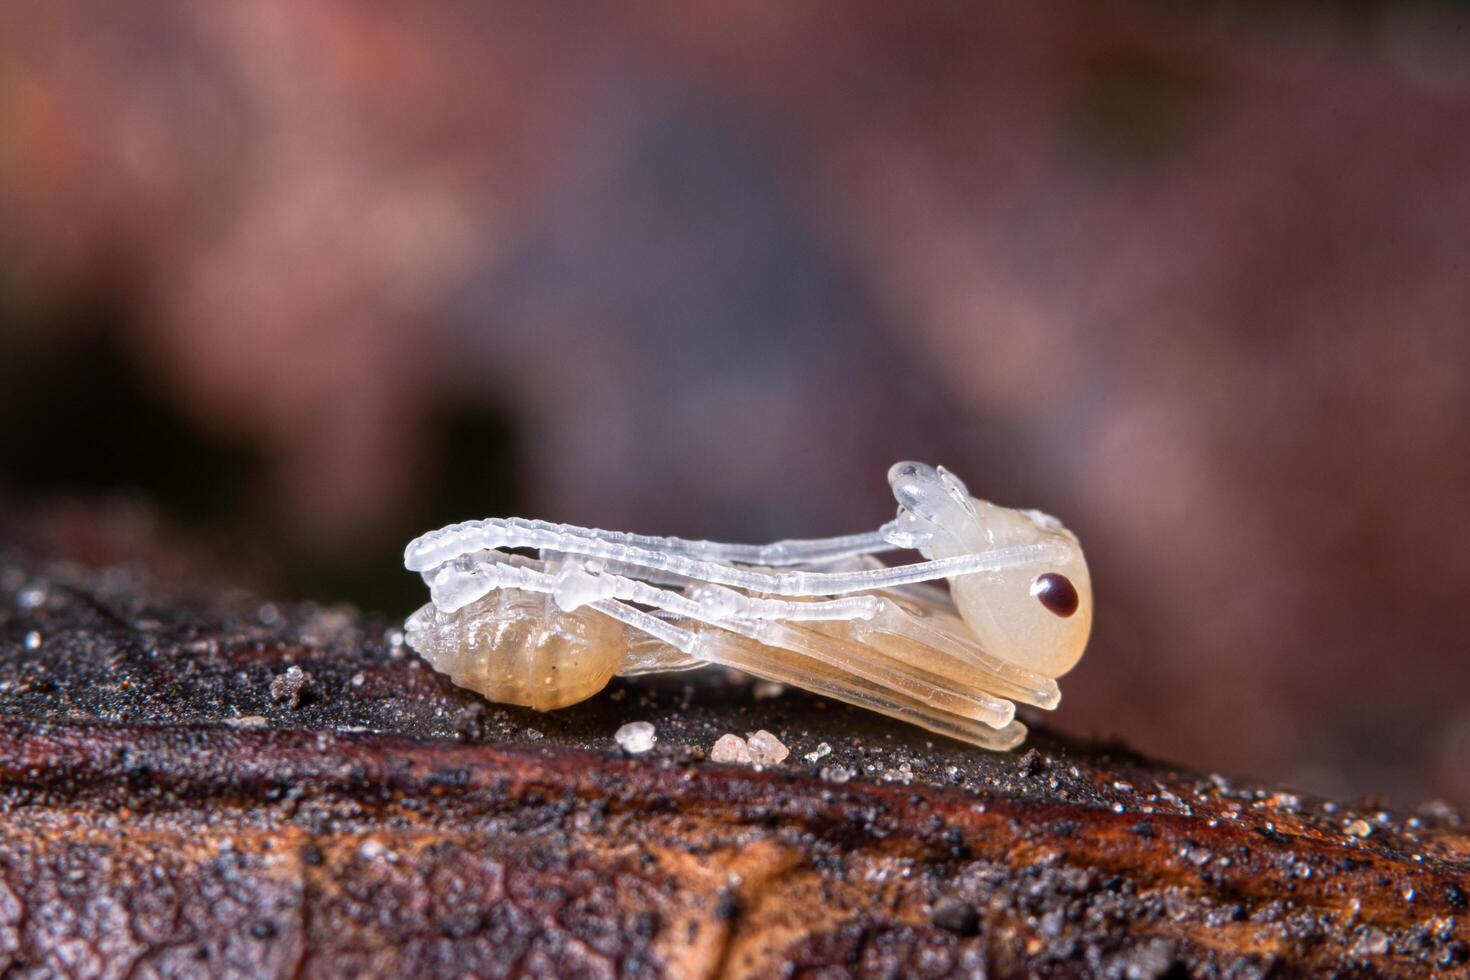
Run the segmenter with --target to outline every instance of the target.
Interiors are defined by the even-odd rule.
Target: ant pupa
[[[1061,695],[1055,680],[1076,665],[1085,648],[1093,619],[1090,578],[1078,539],[1057,520],[1037,511],[1004,508],[972,497],[962,482],[944,468],[903,461],[888,471],[899,514],[875,531],[831,538],[744,545],[614,532],[515,518],[463,522],[420,536],[406,547],[405,565],[423,576],[433,599],[406,621],[406,641],[438,670],[490,699],[548,711],[592,697],[614,677],[720,664],[847,702],[988,748],[1011,749],[1026,737],[1013,702],[1054,709]],[[923,561],[887,566],[876,556],[906,548],[918,551]],[[534,559],[511,553],[514,548],[535,551]]]

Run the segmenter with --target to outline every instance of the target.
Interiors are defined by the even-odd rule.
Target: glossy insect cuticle
[[[1036,577],[1031,588],[1031,594],[1037,598],[1045,608],[1060,617],[1067,618],[1076,613],[1080,603],[1079,597],[1074,585],[1066,576],[1053,572],[1048,572]]]
[[[516,518],[461,522],[419,537],[405,548],[405,566],[422,575],[432,600],[405,622],[405,642],[457,683],[503,702],[549,711],[591,697],[615,674],[631,675],[717,664],[864,707],[988,749],[1010,749],[1026,737],[1013,701],[1054,709],[1061,698],[1056,681],[1083,653],[1091,623],[1090,581],[1077,539],[1052,517],[979,501],[952,472],[916,463],[898,463],[888,472],[899,513],[876,530],[832,537],[747,545],[643,535]],[[889,564],[880,554],[915,549],[922,560]]]

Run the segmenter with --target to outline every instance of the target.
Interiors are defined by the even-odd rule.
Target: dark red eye
[[[1064,618],[1070,617],[1077,611],[1080,600],[1075,587],[1071,581],[1062,574],[1049,572],[1039,576],[1032,582],[1031,595],[1037,598],[1046,609],[1058,616]]]

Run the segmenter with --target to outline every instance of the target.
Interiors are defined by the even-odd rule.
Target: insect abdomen
[[[582,701],[604,688],[628,648],[622,624],[588,607],[569,612],[561,610],[550,596],[516,590],[498,590],[452,613],[442,613],[432,603],[421,608],[406,623],[406,642],[438,670],[449,675],[458,684],[495,701],[526,706],[543,712]]]

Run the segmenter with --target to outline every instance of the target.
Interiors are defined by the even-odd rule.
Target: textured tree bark
[[[0,973],[51,975],[577,975],[762,976],[780,973],[909,975],[1252,976],[1318,973],[1417,975],[1436,969],[1464,970],[1470,947],[1470,838],[1449,811],[1409,816],[1341,805],[1144,760],[1116,746],[1070,742],[1038,730],[1027,750],[993,755],[792,691],[772,697],[720,671],[614,684],[597,699],[548,716],[488,704],[450,684],[392,641],[393,622],[344,609],[264,604],[234,590],[164,586],[142,574],[42,564],[11,554],[0,563]],[[711,764],[703,756],[720,733],[771,729],[794,750],[786,764],[764,771]],[[611,733],[631,719],[653,722],[659,743],[644,757],[619,753]]]

